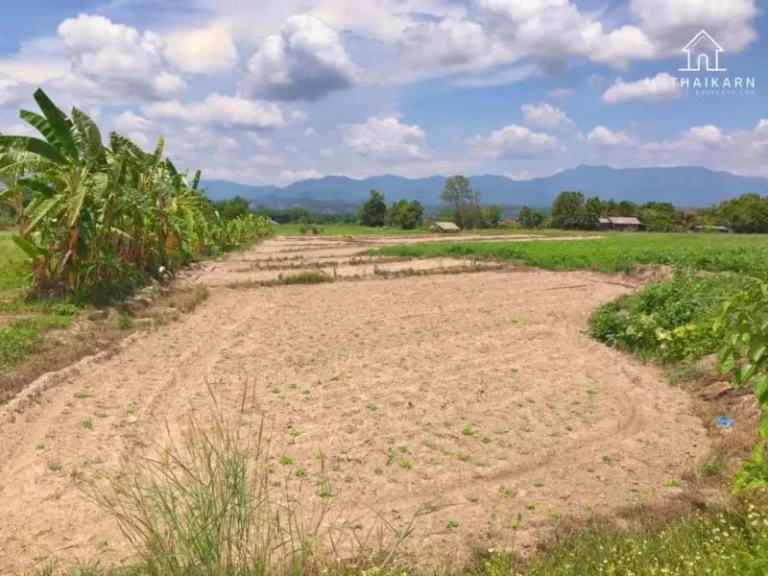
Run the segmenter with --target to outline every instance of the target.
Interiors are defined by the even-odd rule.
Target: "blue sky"
[[[252,0],[38,0],[5,4],[0,45],[0,132],[25,134],[29,129],[18,120],[18,108],[32,106],[31,93],[41,85],[61,107],[78,106],[96,118],[105,131],[117,129],[148,149],[161,134],[167,137],[167,151],[177,165],[203,169],[205,176],[255,184],[282,184],[308,177],[337,174],[359,177],[387,173],[409,176],[495,173],[523,179],[550,174],[582,163],[621,166],[697,165],[741,174],[768,176],[768,50],[768,20],[754,0]],[[682,49],[702,29],[718,44],[702,43],[702,51],[713,61],[718,45],[721,71],[681,72],[687,61]],[[730,82],[732,87],[708,92],[678,85],[681,78]],[[754,82],[754,89],[735,89],[735,81]]]

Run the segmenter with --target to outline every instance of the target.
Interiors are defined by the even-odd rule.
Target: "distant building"
[[[599,230],[636,231],[644,230],[646,227],[640,220],[634,217],[608,217],[604,218],[599,218]]]
[[[727,233],[732,233],[731,229],[725,226],[709,226],[697,225],[690,228],[694,232],[704,232]]]
[[[429,230],[435,232],[452,233],[459,232],[460,228],[454,223],[450,222],[439,221],[434,223],[430,226]]]

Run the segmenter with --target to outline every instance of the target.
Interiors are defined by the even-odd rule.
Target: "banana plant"
[[[40,112],[21,110],[20,117],[37,130],[40,137],[0,135],[0,200],[12,206],[19,220],[19,231],[12,239],[32,260],[34,287],[39,293],[82,293],[140,282],[157,273],[160,266],[172,269],[202,254],[228,249],[270,232],[267,220],[250,215],[234,222],[223,222],[199,187],[200,171],[195,172],[190,185],[188,172],[179,172],[170,160],[164,157],[165,139],[161,137],[153,152],[146,152],[127,138],[113,131],[105,144],[96,122],[75,107],[67,117],[41,89],[33,95]]]

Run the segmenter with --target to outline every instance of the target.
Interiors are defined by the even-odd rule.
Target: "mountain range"
[[[637,168],[618,169],[602,166],[579,166],[553,175],[524,181],[496,175],[470,176],[472,188],[480,192],[482,203],[509,206],[522,206],[549,207],[554,199],[563,190],[579,190],[586,196],[599,196],[603,199],[627,200],[639,203],[654,201],[671,202],[679,207],[695,208],[709,206],[748,192],[768,196],[768,179],[759,177],[746,177],[699,167]],[[211,199],[218,200],[241,196],[249,200],[252,204],[276,208],[297,205],[318,207],[327,206],[357,206],[366,200],[370,190],[376,189],[384,193],[388,202],[404,199],[417,200],[426,206],[437,206],[440,202],[439,197],[446,180],[443,176],[414,179],[390,175],[384,175],[357,180],[341,176],[332,176],[295,182],[284,187],[270,186],[254,186],[219,180],[203,181],[202,185]]]

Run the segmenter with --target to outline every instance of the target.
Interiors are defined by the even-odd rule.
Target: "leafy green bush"
[[[735,294],[725,302],[714,326],[724,332],[723,345],[718,354],[718,368],[723,372],[734,372],[734,386],[739,389],[751,384],[762,414],[758,430],[760,438],[751,456],[735,479],[736,490],[768,487],[768,458],[765,451],[768,446],[768,283],[754,279],[749,286]],[[741,365],[736,370],[737,363]]]
[[[626,296],[601,306],[593,315],[590,322],[590,335],[596,339],[614,347],[634,353],[642,358],[659,360],[666,363],[691,361],[718,350],[723,342],[724,334],[712,328],[720,306],[725,298],[732,296],[745,288],[748,280],[743,277],[731,274],[721,274],[709,277],[703,277],[692,271],[682,271],[670,280],[649,285],[631,296]]]

